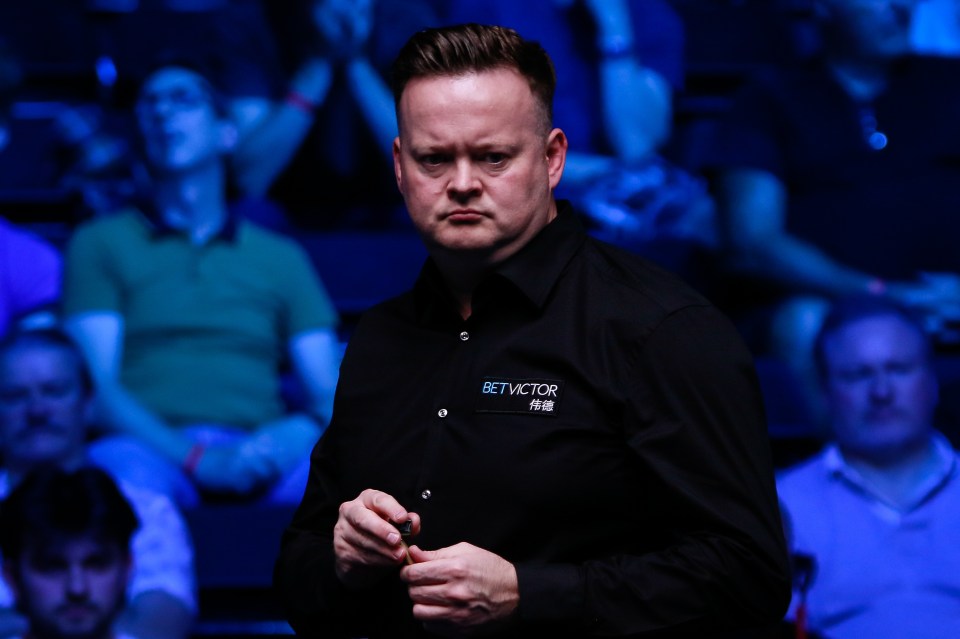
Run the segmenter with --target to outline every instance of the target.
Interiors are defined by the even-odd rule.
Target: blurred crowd
[[[55,529],[67,516],[29,510],[20,497],[2,511],[0,542],[9,589],[0,589],[0,636],[61,636],[44,629],[44,609],[25,582],[41,551],[22,531],[36,525],[60,541],[48,559],[62,568],[86,551],[113,569],[110,613],[83,621],[139,638],[188,637],[197,606],[192,550],[181,512],[212,502],[297,504],[306,482],[309,452],[330,420],[340,356],[350,330],[301,239],[328,232],[412,233],[391,171],[396,121],[388,67],[409,34],[429,26],[469,22],[505,25],[542,44],[557,66],[554,124],[566,132],[571,148],[558,196],[571,201],[591,233],[679,271],[731,316],[757,356],[783,369],[800,408],[789,417],[822,452],[785,473],[780,483],[785,525],[795,553],[796,591],[788,622],[825,637],[953,637],[960,629],[960,549],[949,540],[960,527],[960,495],[950,379],[936,380],[960,350],[960,118],[960,3],[955,0],[772,0],[763,3],[765,38],[784,43],[785,54],[739,64],[692,37],[709,31],[688,22],[706,3],[677,0],[37,0],[0,6],[0,494],[49,495],[52,510],[76,498],[107,509],[58,537]],[[82,545],[92,527],[111,531],[101,549]],[[744,16],[753,3],[716,0],[713,5]],[[95,598],[94,587],[72,594],[64,568],[62,597]],[[107,478],[133,507],[118,514]],[[49,466],[74,474],[65,488]]]

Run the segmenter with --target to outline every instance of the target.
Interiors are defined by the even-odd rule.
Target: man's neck
[[[931,436],[924,440],[888,459],[862,455],[852,451],[843,450],[844,459],[863,479],[872,490],[891,505],[900,510],[906,510],[915,504],[920,492],[934,474],[939,462],[936,444]]]
[[[157,179],[155,189],[155,204],[159,213],[166,224],[185,233],[195,244],[202,244],[221,231],[227,219],[227,206],[224,194],[224,179],[222,166],[211,166],[188,174],[174,174],[161,176]]]
[[[480,283],[496,266],[483,256],[473,256],[458,252],[449,252],[440,250],[431,252],[446,286],[456,304],[458,312],[464,320],[468,319],[472,313],[472,299],[474,291]]]
[[[80,450],[75,453],[65,457],[61,460],[51,460],[44,462],[39,462],[32,460],[22,462],[12,459],[7,462],[7,474],[8,488],[11,489],[15,486],[30,472],[36,468],[42,463],[46,465],[55,465],[65,470],[72,471],[80,468],[88,461],[84,451]]]

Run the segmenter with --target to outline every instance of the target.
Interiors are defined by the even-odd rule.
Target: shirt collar
[[[925,502],[960,472],[957,461],[957,454],[945,437],[937,432],[933,432],[932,437],[936,462],[934,471],[929,475],[917,492],[917,497],[912,507],[913,508]],[[842,480],[854,486],[860,491],[878,499],[856,470],[848,464],[838,446],[834,443],[828,446],[824,454],[823,460],[827,471],[831,476]]]
[[[170,225],[160,212],[151,202],[141,202],[138,208],[151,233],[154,238],[161,238],[171,236],[183,236],[183,231]],[[229,242],[235,241],[240,223],[239,216],[233,207],[227,206],[227,216],[223,225],[216,234],[212,235],[209,241],[222,240]]]
[[[481,285],[498,278],[507,281],[532,304],[539,308],[545,304],[548,296],[567,264],[585,241],[586,234],[570,203],[561,199],[557,204],[557,217],[553,220],[516,253],[494,268]],[[454,302],[444,283],[439,269],[432,259],[428,258],[413,289],[419,316],[423,319],[430,316],[437,317],[454,313]]]

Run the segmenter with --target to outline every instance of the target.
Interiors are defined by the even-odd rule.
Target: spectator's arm
[[[314,112],[326,98],[332,79],[332,70],[328,59],[314,58],[304,63],[291,84],[291,91],[285,99],[272,107],[268,113],[258,116],[256,125],[240,126],[241,137],[232,157],[232,165],[237,183],[241,191],[248,195],[261,196],[267,192],[275,180],[291,161],[312,127],[314,120]]]
[[[397,124],[393,96],[385,81],[373,67],[367,57],[356,57],[347,63],[346,71],[350,90],[370,130],[385,158],[392,163],[392,142],[397,135]]]
[[[795,291],[803,290],[831,296],[867,292],[874,277],[838,263],[816,247],[788,233],[786,226],[787,195],[785,187],[777,177],[765,171],[750,169],[735,169],[726,171],[718,177],[717,190],[726,247],[731,265],[734,269],[778,282]]]
[[[587,0],[586,5],[593,15],[597,30],[597,45],[600,58],[599,69],[601,83],[602,113],[607,138],[619,158],[628,162],[641,159],[653,152],[670,137],[672,119],[672,90],[669,83],[660,73],[646,66],[632,52],[634,48],[634,35],[630,18],[630,8],[625,0]]]
[[[134,569],[128,593],[129,603],[114,625],[119,632],[142,639],[186,639],[190,634],[197,605],[193,548],[186,522],[172,502],[164,496],[124,485],[124,491],[136,511],[141,524],[131,542]]]
[[[111,311],[98,312],[94,311],[68,317],[64,324],[85,355],[97,389],[97,410],[100,424],[115,431],[133,435],[176,464],[181,464],[193,445],[190,441],[172,429],[161,419],[135,399],[120,383],[119,376],[125,322],[119,313]]]
[[[289,341],[290,356],[295,370],[306,392],[311,414],[319,419],[324,424],[328,424],[332,414],[334,392],[337,384],[340,355],[340,346],[335,329],[314,329],[298,334]]]

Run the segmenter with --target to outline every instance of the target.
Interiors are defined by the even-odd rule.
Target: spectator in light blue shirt
[[[833,639],[944,638],[960,636],[960,480],[956,453],[931,424],[938,398],[938,384],[932,366],[932,352],[922,325],[907,311],[879,297],[842,299],[834,306],[817,339],[815,352],[833,428],[833,442],[814,458],[784,472],[777,485],[790,520],[794,552],[813,556],[817,568],[805,604],[796,592],[788,616],[807,620],[809,628]]]

